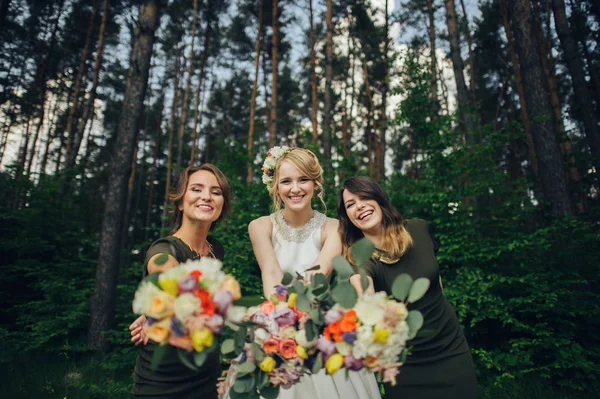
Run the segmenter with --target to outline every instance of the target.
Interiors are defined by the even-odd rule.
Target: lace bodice
[[[272,242],[276,256],[282,271],[293,273],[297,272],[300,273],[311,267],[318,256],[322,247],[321,238],[321,233],[322,227],[328,218],[325,215],[315,210],[313,217],[301,228],[293,228],[288,225],[284,219],[281,211],[270,215],[270,219],[273,226],[272,235]]]

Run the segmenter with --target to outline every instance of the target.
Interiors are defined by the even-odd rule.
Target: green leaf
[[[310,271],[315,271],[320,269],[320,265],[315,265],[305,270],[305,272]]]
[[[307,296],[301,293],[298,293],[296,299],[296,307],[300,310],[305,312],[309,312],[311,310],[311,306]]]
[[[315,360],[312,370],[312,373],[315,374],[319,372],[322,369],[323,365],[323,361],[322,354],[320,353],[318,353]]]
[[[252,353],[258,362],[262,362],[262,359],[263,361],[265,357],[265,353],[264,352],[257,343],[253,342],[250,347]]]
[[[254,295],[250,296],[243,296],[233,302],[234,305],[247,307],[256,306],[260,304],[265,301],[264,297],[260,295]]]
[[[239,330],[236,333],[234,339],[234,343],[236,347],[243,347],[245,343],[248,328],[245,326],[240,326]]]
[[[226,354],[227,354],[231,353],[235,351],[235,343],[233,339],[228,339],[224,340],[221,346],[221,353]]]
[[[277,398],[279,394],[280,386],[278,385],[276,386],[269,386],[265,387],[260,390],[260,395],[265,399],[275,399]]]
[[[317,288],[328,287],[329,285],[329,281],[327,277],[323,274],[322,273],[318,273],[311,276],[311,284],[313,285],[315,289]]]
[[[256,379],[257,381],[256,385],[259,390],[265,387],[269,384],[270,378],[268,374],[261,371],[258,371],[258,372]]]
[[[394,281],[392,285],[392,289],[391,291],[394,297],[398,300],[404,302],[409,294],[413,281],[412,277],[405,273],[398,276]]]
[[[236,371],[241,375],[242,374],[249,374],[253,373],[256,369],[256,365],[252,362],[246,362],[241,364],[240,364],[236,367]]]
[[[178,348],[177,351],[178,356],[181,362],[187,367],[195,371],[196,371],[200,370],[196,366],[190,359],[191,352],[189,352],[183,349]]]
[[[165,252],[166,253],[161,253],[155,258],[154,262],[157,266],[161,266],[165,264],[168,260],[168,258],[169,254]]]
[[[311,310],[309,313],[310,319],[317,325],[322,325],[324,321],[323,319],[323,315],[319,309],[311,309]]]
[[[369,286],[369,281],[366,275],[366,273],[364,269],[360,268],[359,273],[360,271],[360,276],[361,286],[363,290],[367,290],[367,289]]]
[[[253,375],[248,375],[241,377],[236,379],[236,380],[233,386],[233,390],[236,392],[241,393],[247,393],[251,392],[255,390],[255,379]]]
[[[159,283],[158,285],[158,280],[160,273],[161,272],[154,272],[146,277],[145,280],[152,283],[153,284],[157,287],[160,288]]]
[[[286,286],[290,284],[293,280],[293,276],[291,273],[285,272],[283,276],[281,284]]]
[[[429,279],[425,278],[419,278],[415,280],[410,290],[408,297],[408,303],[413,303],[422,298],[425,294],[429,288],[430,284]]]
[[[168,354],[175,348],[170,345],[166,344],[162,344],[157,346],[154,352],[153,359],[152,357],[151,367],[153,370],[157,370],[159,365]]]
[[[345,257],[338,255],[332,259],[332,263],[334,268],[338,275],[338,278],[343,280],[348,278],[355,273],[351,265]]]
[[[302,280],[297,280],[293,282],[293,287],[296,293],[299,294],[304,293],[305,289],[305,286]]]
[[[366,261],[370,259],[375,249],[374,243],[369,239],[365,237],[358,241],[351,247],[351,252],[352,256],[357,266],[363,265]]]
[[[317,338],[318,333],[318,329],[317,328],[312,320],[308,320],[305,324],[306,338],[308,342],[312,341],[316,338]]]
[[[332,297],[335,302],[340,304],[343,308],[349,309],[353,307],[356,303],[358,296],[356,291],[354,287],[348,282],[342,281],[335,286],[332,291]]]
[[[420,311],[415,310],[411,310],[409,313],[406,321],[408,325],[410,330],[409,334],[408,339],[413,339],[417,334],[419,330],[423,325],[424,320],[422,315]]]

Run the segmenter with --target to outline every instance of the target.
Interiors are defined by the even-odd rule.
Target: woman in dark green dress
[[[354,177],[347,180],[340,190],[338,198],[338,215],[344,254],[348,257],[350,246],[362,237],[370,238],[377,248],[373,258],[363,266],[371,285],[368,290],[385,291],[391,295],[391,286],[396,277],[406,272],[414,279],[424,277],[429,279],[431,283],[429,290],[421,300],[407,306],[409,310],[415,309],[421,312],[424,318],[423,330],[430,330],[432,334],[409,341],[412,349],[397,378],[397,386],[385,385],[385,398],[434,399],[469,399],[477,397],[477,386],[473,361],[465,336],[453,309],[443,294],[439,268],[435,255],[435,244],[430,235],[427,222],[421,219],[404,220],[392,205],[386,193],[376,181],[367,177]],[[359,275],[351,277],[351,282],[362,292]]]
[[[175,227],[170,235],[154,242],[148,250],[145,259],[144,274],[160,272],[186,261],[198,259],[206,255],[223,261],[224,249],[218,241],[208,236],[209,230],[228,213],[232,197],[230,187],[223,173],[215,165],[205,164],[199,167],[188,167],[181,173],[177,185],[169,197],[174,205]],[[133,343],[144,342],[134,368],[133,381],[133,396],[137,398],[217,399],[217,380],[221,374],[218,350],[213,351],[199,370],[191,370],[182,364],[175,350],[163,359],[157,369],[152,369],[151,362],[157,343],[147,342],[142,329],[146,319],[142,315],[130,327]],[[167,263],[156,265],[156,258],[163,253],[168,253]]]

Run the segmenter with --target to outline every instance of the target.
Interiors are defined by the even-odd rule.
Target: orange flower
[[[273,301],[269,300],[264,302],[259,305],[259,310],[267,314],[271,313],[275,308],[275,304]]]
[[[342,335],[341,322],[338,320],[328,325],[324,330],[324,336],[331,341],[332,340],[336,340],[334,341],[339,342],[343,341]]]
[[[287,359],[289,359],[293,358],[296,354],[296,343],[294,339],[288,338],[289,339],[284,339],[279,342],[279,351],[282,356]]]
[[[346,318],[350,318],[356,320],[357,318],[356,311],[354,309],[350,309],[345,313],[343,317]]]
[[[194,290],[194,296],[195,296],[200,299],[202,303],[205,302],[206,299],[210,299],[210,293],[206,290],[202,288],[198,288]]]
[[[277,352],[279,348],[279,341],[275,338],[268,338],[263,341],[263,349],[267,355],[268,354],[269,354]],[[294,346],[294,350],[295,352],[295,348]]]
[[[215,314],[216,310],[216,308],[214,303],[209,297],[206,301],[202,301],[201,308],[202,306],[202,312],[206,315],[211,316]]]
[[[352,309],[345,313],[340,323],[340,328],[342,332],[351,332],[356,330],[357,324],[357,319],[356,312]]]
[[[372,356],[368,356],[363,360],[363,364],[368,367],[371,368],[375,366],[377,362],[377,358]]]

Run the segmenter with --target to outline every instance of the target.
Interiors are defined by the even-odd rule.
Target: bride
[[[338,221],[328,217],[312,208],[311,200],[315,194],[324,206],[324,199],[322,169],[316,156],[310,150],[299,148],[275,147],[270,150],[263,166],[263,180],[273,201],[273,214],[253,220],[248,228],[255,256],[260,268],[265,298],[275,292],[275,286],[280,284],[284,272],[303,274],[306,278],[315,273],[330,274],[333,268],[331,259],[342,252],[342,246],[338,231]],[[279,399],[361,399],[380,398],[379,388],[373,374],[363,371],[355,372],[350,370],[348,380],[344,373],[337,373],[330,377],[322,370],[316,374],[304,376],[300,382],[289,389],[280,390]],[[313,265],[319,265],[319,270],[306,272]]]

